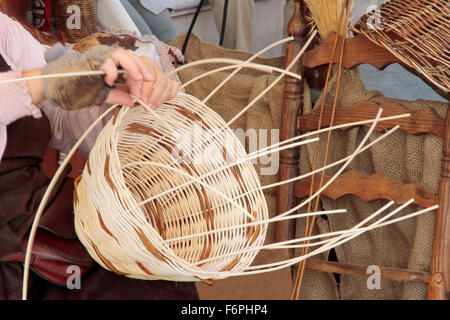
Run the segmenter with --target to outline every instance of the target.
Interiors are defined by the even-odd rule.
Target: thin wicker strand
[[[259,189],[264,190],[277,187],[281,185],[298,181],[338,165],[350,159],[353,155],[350,155],[333,163],[305,174],[283,181],[268,185],[263,186]],[[247,160],[251,160],[275,151],[261,153],[257,152],[248,155],[252,157],[250,157],[237,161],[229,165],[223,166],[218,168],[213,171],[198,177],[198,179],[203,179],[221,171],[228,169]],[[177,191],[192,184],[194,181],[190,181],[172,188],[150,198],[138,204],[138,206],[143,205],[169,193]],[[354,155],[358,155],[387,137],[400,128],[396,126],[385,133],[360,150]],[[397,116],[382,118],[379,120],[392,120],[392,118],[403,118],[411,115],[407,114]],[[146,162],[140,162],[138,163],[131,163],[121,168],[122,170],[132,166],[145,163]],[[252,190],[238,196],[239,198],[244,197],[257,190]],[[290,144],[284,147],[289,149],[299,144]],[[369,120],[358,122],[368,123],[372,123],[376,120]],[[345,127],[348,125],[340,125],[333,128]],[[324,132],[330,129],[330,128],[319,130]],[[301,137],[297,137],[290,140],[298,139]],[[305,135],[316,135],[313,133]],[[314,142],[314,140],[310,140],[309,142]],[[236,198],[232,199],[236,201]],[[263,150],[268,148],[264,148]]]
[[[289,267],[303,260],[319,254],[343,244],[368,231],[373,230],[381,225],[381,224],[385,219],[381,221],[377,221],[365,228],[360,228],[359,230],[353,229],[350,236],[345,236],[345,234],[349,234],[350,232],[344,233],[340,241],[332,243],[334,245],[325,245],[313,251],[308,253],[307,255],[267,264],[263,265],[253,266],[250,267],[246,270],[251,270],[229,275],[232,276],[238,276],[258,274],[262,273],[271,272]],[[415,212],[414,215],[415,216],[421,215],[432,211],[436,209],[436,205],[432,207],[428,208]],[[386,209],[386,206],[392,206],[388,203],[387,205],[371,215],[366,220],[371,220],[381,213]],[[399,210],[396,209],[387,216],[389,217],[397,213]],[[411,214],[408,218],[412,218]]]
[[[407,220],[424,214],[435,210],[440,207],[436,205],[429,208],[424,209],[404,216],[399,218],[393,219],[389,221],[380,223],[376,225],[370,227],[366,227],[342,230],[305,237],[269,244],[259,247],[248,248],[245,250],[249,252],[254,251],[258,251],[267,249],[271,250],[272,249],[299,248],[306,246],[310,247],[329,243],[336,239],[331,237],[338,235],[351,235],[361,231],[370,231]],[[330,239],[318,242],[313,243],[308,245],[295,245],[289,246],[290,244],[298,242],[305,242],[313,240],[321,239],[322,238],[330,238]],[[204,261],[198,262],[199,264],[205,262],[211,261],[215,258],[210,258]],[[388,207],[392,205],[392,203],[388,203]],[[221,256],[216,258],[222,258]]]
[[[323,185],[320,189],[306,200],[297,206],[289,210],[284,213],[280,214],[280,216],[285,216],[291,213],[296,211],[314,199],[318,195],[322,193],[327,187],[335,181],[338,177],[348,166],[353,160],[356,156],[357,152],[361,150],[368,139],[371,135],[377,124],[383,110],[380,108],[375,120],[367,133],[357,148],[352,155],[338,171],[335,175],[332,176],[328,182]]]
[[[22,293],[23,291],[22,297],[23,301],[27,299],[27,295],[31,252],[33,245],[38,225],[44,209],[46,206],[49,198],[59,178],[64,171],[72,157],[75,153],[78,148],[88,135],[99,122],[107,115],[118,106],[116,105],[112,106],[99,117],[88,129],[80,138],[69,153],[56,172],[49,185],[41,201],[33,221],[32,228],[31,226],[26,252],[24,264],[23,284]]]
[[[258,52],[247,60],[246,60],[244,64],[234,71],[213,90],[203,101],[205,105],[209,99],[213,96],[227,83],[240,71],[250,63],[258,57],[262,55],[264,53],[277,46],[294,40],[294,36],[293,38],[292,36],[285,39],[279,41],[271,45],[270,45]]]

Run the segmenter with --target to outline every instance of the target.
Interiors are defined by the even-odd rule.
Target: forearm
[[[34,79],[30,80],[27,80],[26,83],[28,90],[32,100],[32,104],[38,104],[46,99],[44,83],[43,79]],[[29,77],[40,76],[42,75],[42,69],[33,69],[35,70],[24,71],[22,75],[23,78]]]
[[[6,126],[20,118],[28,116],[33,116],[37,118],[41,116],[40,110],[36,105],[34,101],[42,100],[41,94],[39,94],[39,91],[44,89],[38,89],[40,86],[38,82],[34,81],[30,86],[34,96],[33,99],[30,90],[26,81],[20,81],[18,82],[6,83],[0,84],[0,123]],[[14,80],[24,77],[24,73],[20,70],[15,70],[4,73],[0,73],[0,82]],[[30,74],[38,74],[33,72]]]

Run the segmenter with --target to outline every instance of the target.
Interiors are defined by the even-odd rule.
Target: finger
[[[118,83],[114,86],[118,89],[122,91],[129,92],[130,92],[128,84],[124,83]]]
[[[133,80],[132,78],[128,78],[127,81],[127,83],[129,88],[129,92],[139,98],[142,99],[142,87],[144,82],[143,81]]]
[[[128,72],[128,78],[137,81],[142,81],[144,78],[136,62],[125,50],[121,49],[115,49],[111,55],[112,60],[113,60],[116,66],[120,66]]]
[[[144,79],[143,80],[148,82],[153,81],[154,81],[155,77],[153,67],[154,62],[149,58],[145,56],[137,56],[133,51],[129,50],[127,52],[131,58],[135,61]]]
[[[144,82],[134,82],[133,78],[129,81],[131,81],[130,89],[132,93],[141,99],[148,104],[150,95],[152,91],[153,82],[155,78],[153,71],[153,66],[152,62],[149,58],[144,56],[142,57],[137,56],[133,51],[127,50],[125,53],[135,62],[142,74],[144,78]]]
[[[152,81],[150,82],[144,82],[143,81],[141,90],[142,94],[142,98],[141,98],[146,104],[150,104],[151,103],[150,98],[153,91],[154,82]]]
[[[152,64],[150,59],[146,57],[140,57],[136,55],[133,51],[129,50],[125,50],[124,54],[134,63],[137,69],[138,69],[143,81],[153,81],[155,77],[154,76]],[[132,79],[135,80],[141,80],[139,79]]]
[[[169,80],[167,86],[166,84],[166,89],[159,101],[156,103],[162,104],[166,102],[171,100],[176,97],[179,91],[180,86],[178,82],[171,80]]]
[[[179,92],[181,87],[180,83],[176,81],[172,81],[173,84],[172,87],[171,93],[169,98],[167,99],[171,100],[177,96]]]
[[[153,91],[151,94],[149,101],[153,106],[153,107],[157,107],[163,103],[163,96],[166,89],[167,85],[166,81],[161,81],[153,90]]]
[[[110,92],[107,98],[106,103],[112,105],[119,104],[117,105],[131,106],[134,104],[134,100],[131,98],[127,92],[117,89],[112,89],[114,90],[110,90]]]
[[[119,75],[118,72],[117,68],[114,62],[111,58],[108,58],[101,68],[101,70],[105,72],[106,76],[105,77],[105,81],[109,86],[113,86]]]
[[[166,82],[166,86],[165,84],[164,90],[156,103],[156,106],[159,106],[168,101],[172,99],[173,84],[171,80],[167,81]]]

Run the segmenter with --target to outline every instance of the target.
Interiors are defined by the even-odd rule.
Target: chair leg
[[[303,82],[291,77],[286,77],[282,109],[281,130],[280,135],[281,141],[297,136],[297,118],[303,107]],[[303,15],[303,1],[295,0],[295,5],[294,14],[288,26],[288,33],[295,37],[295,41],[288,43],[286,50],[286,65],[290,64],[296,54],[300,51],[304,44],[306,39],[306,22]],[[278,176],[278,181],[283,181],[297,176],[298,172],[299,151],[295,147],[294,149],[284,150],[280,152],[280,166]],[[292,183],[279,186],[277,197],[277,214],[280,214],[292,208],[296,204],[295,189],[295,183]],[[288,222],[280,222],[276,224],[275,237],[276,242],[292,239],[295,235],[295,222],[292,221]],[[303,59],[301,59],[292,71],[300,75],[304,76]]]
[[[450,299],[450,109],[448,109],[446,119],[446,129],[444,137],[444,141],[442,167],[441,178],[437,198],[437,202],[440,206],[437,212],[435,220],[435,229],[434,233],[429,285],[428,298],[432,300],[445,300]]]

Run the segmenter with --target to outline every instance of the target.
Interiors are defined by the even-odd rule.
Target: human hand
[[[139,98],[153,108],[176,96],[180,84],[165,77],[157,64],[147,57],[139,57],[131,51],[119,48],[115,49],[102,45],[92,48],[83,54],[75,51],[69,51],[47,65],[44,69],[44,74],[61,73],[84,71],[104,71],[106,75],[73,76],[67,77],[46,79],[46,95],[48,100],[54,104],[66,109],[72,110],[104,103],[126,105],[132,106],[134,102],[130,95],[132,94]],[[119,68],[125,69],[126,86],[116,84],[119,77]],[[117,88],[111,89],[114,85]]]
[[[105,82],[111,86],[117,81],[119,74],[117,67],[120,66],[128,72],[123,76],[126,80],[126,85],[117,84],[115,89],[111,90],[106,102],[110,104],[131,105],[135,102],[129,95],[132,94],[140,99],[151,108],[155,109],[163,103],[172,99],[177,95],[180,88],[180,84],[164,76],[163,72],[155,62],[146,56],[137,56],[130,50],[116,49],[100,69],[106,73]]]

